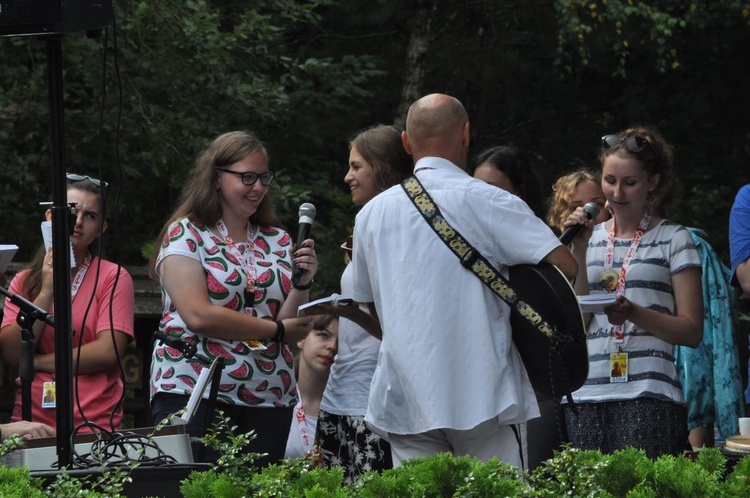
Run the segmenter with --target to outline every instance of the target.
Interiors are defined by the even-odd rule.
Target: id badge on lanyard
[[[605,255],[604,269],[601,280],[605,292],[615,292],[617,296],[625,296],[625,279],[628,268],[639,246],[640,242],[650,223],[650,214],[647,210],[638,226],[622,264],[619,274],[613,270],[614,252],[615,226],[614,221],[609,233]],[[624,324],[614,326],[613,332],[617,351],[610,354],[610,383],[628,383],[628,353],[622,350],[625,340]]]
[[[71,285],[71,300],[74,301],[81,286],[92,261],[92,256],[88,253],[72,280]],[[53,375],[53,380],[44,382],[42,388],[41,408],[56,408],[56,386]],[[82,330],[80,334],[84,334]]]
[[[611,373],[610,378],[610,383],[623,383],[628,382],[628,353],[620,351],[610,354],[610,369]]]
[[[255,237],[250,223],[248,223],[247,230],[247,238],[248,242],[243,253],[239,250],[229,233],[223,221],[220,218],[216,223],[217,229],[227,245],[227,249],[231,252],[240,263],[246,275],[246,287],[243,294],[245,305],[242,313],[253,316],[254,314],[253,306],[254,298],[255,276],[254,259],[253,255],[255,246],[253,241]],[[242,342],[253,351],[262,351],[268,348],[259,340],[252,339]]]

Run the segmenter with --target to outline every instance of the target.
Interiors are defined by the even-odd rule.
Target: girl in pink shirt
[[[126,270],[97,256],[99,238],[108,228],[103,216],[104,206],[103,197],[107,184],[95,178],[73,174],[67,174],[67,200],[75,205],[75,222],[71,239],[75,266],[70,272],[72,305],[73,414],[75,427],[81,432],[91,432],[91,424],[95,424],[106,430],[120,430],[122,423],[122,411],[121,400],[124,388],[119,365],[126,347],[133,337],[134,307],[133,281]],[[56,427],[55,361],[55,330],[40,319],[32,327],[35,350],[33,365],[35,373],[31,388],[31,407],[32,421]],[[51,247],[40,251],[27,269],[20,272],[11,282],[9,290],[25,298],[50,314],[54,314],[53,301],[53,251]],[[0,335],[0,349],[4,361],[10,366],[18,367],[21,360],[20,347],[23,332],[16,322],[20,309],[6,298]],[[22,420],[22,393],[19,380],[12,421]],[[47,219],[51,219],[51,212],[47,210]]]

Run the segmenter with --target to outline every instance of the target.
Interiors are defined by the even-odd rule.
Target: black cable
[[[97,438],[93,441],[87,453],[78,453],[76,445],[70,444],[74,449],[73,466],[77,468],[93,468],[123,466],[154,467],[170,464],[180,463],[177,459],[163,451],[152,435],[143,435],[130,432],[111,432],[93,423],[79,425],[77,430],[87,426]],[[76,434],[76,430],[71,436],[71,443],[75,440]],[[153,456],[148,455],[149,450]]]
[[[99,186],[101,216],[98,236],[99,238],[98,250],[96,255],[91,255],[97,257],[97,261],[96,272],[94,277],[93,288],[80,327],[77,347],[76,362],[74,373],[74,386],[76,406],[84,421],[84,424],[89,423],[79,397],[79,385],[81,350],[87,322],[90,311],[93,304],[97,289],[101,272],[101,264],[103,229],[103,224],[106,212],[106,188],[102,185]],[[104,68],[102,79],[102,100],[100,106],[100,115],[99,124],[97,132],[98,138],[98,177],[102,179],[102,149],[101,132],[103,128],[103,116],[106,100],[106,70]],[[106,69],[106,43],[107,38],[105,35],[105,43],[103,46],[103,65]],[[88,269],[84,279],[89,275]],[[83,280],[80,285],[83,286]]]
[[[513,424],[509,426],[512,430],[519,448],[519,454],[521,465],[521,471],[526,470],[525,459],[523,449],[523,444],[520,432],[520,428],[517,424]]]
[[[113,45],[113,60],[115,73],[117,96],[117,117],[115,129],[115,159],[118,175],[118,184],[113,211],[113,226],[115,239],[117,270],[117,276],[111,292],[109,314],[112,337],[121,378],[123,385],[123,390],[118,402],[110,415],[110,426],[114,427],[114,415],[118,410],[122,410],[124,416],[124,403],[126,388],[126,380],[121,358],[114,339],[113,310],[114,296],[122,267],[121,260],[121,242],[119,226],[119,208],[124,178],[120,156],[120,138],[123,104],[123,97],[121,76],[119,66],[116,21],[116,15],[113,11],[112,29]]]
[[[118,107],[115,147],[116,163],[119,180],[115,197],[115,203],[113,208],[112,227],[115,237],[115,250],[117,267],[108,305],[109,331],[113,346],[123,389],[119,399],[109,416],[109,424],[112,431],[116,430],[114,422],[115,414],[120,410],[124,411],[124,404],[126,388],[126,381],[124,368],[115,335],[113,310],[116,292],[122,270],[121,257],[121,243],[119,227],[119,207],[123,181],[123,174],[119,151],[120,136],[123,100],[121,80],[117,55],[117,40],[114,12],[112,26],[114,53],[114,61],[117,85]],[[79,339],[75,378],[75,392],[79,393],[79,386],[78,382],[80,365],[81,347],[83,343],[83,333],[90,309],[92,305],[100,277],[102,254],[103,223],[105,216],[107,199],[105,186],[100,186],[102,221],[99,234],[98,262],[93,291],[83,319]],[[99,154],[98,177],[103,179],[102,154],[103,147],[102,142],[104,117],[107,98],[107,56],[109,36],[109,28],[104,30],[104,41],[102,45],[102,82],[100,112],[98,132]],[[77,407],[84,421],[84,426],[91,423],[86,416],[80,401],[80,397],[76,396]]]

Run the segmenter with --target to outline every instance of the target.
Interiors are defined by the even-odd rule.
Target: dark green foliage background
[[[292,234],[296,231],[296,210],[301,202],[313,202],[319,210],[314,230],[322,263],[315,295],[336,291],[343,261],[339,246],[352,226],[355,212],[343,181],[347,166],[348,140],[365,126],[396,121],[403,83],[410,68],[405,63],[416,8],[429,8],[432,21],[421,94],[444,91],[463,100],[472,121],[472,155],[489,146],[506,142],[534,152],[540,160],[538,175],[547,191],[557,177],[580,166],[595,167],[600,136],[634,124],[655,125],[675,147],[683,193],[669,214],[676,221],[706,229],[717,252],[727,257],[727,217],[735,192],[750,179],[750,96],[746,89],[750,76],[748,2],[733,1],[687,4],[673,0],[645,2],[612,1],[520,0],[389,0],[313,1],[117,0],[115,25],[96,41],[77,33],[63,37],[66,170],[105,177],[112,185],[108,209],[117,219],[105,245],[108,254],[132,265],[142,265],[156,234],[173,208],[196,153],[217,134],[234,129],[253,129],[269,146],[278,180],[273,190],[278,210]],[[15,261],[26,261],[41,241],[37,227],[51,191],[45,41],[34,37],[0,38],[0,241],[21,246]]]

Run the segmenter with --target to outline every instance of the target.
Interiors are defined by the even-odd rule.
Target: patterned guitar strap
[[[411,176],[400,184],[419,212],[441,239],[459,259],[462,266],[472,271],[476,276],[505,302],[531,323],[541,332],[551,339],[556,329],[544,320],[530,305],[522,300],[510,286],[509,281],[480,253],[469,244],[460,233],[451,227],[442,215],[438,207],[415,176]]]
[[[438,207],[416,177],[412,175],[401,183],[402,188],[422,216],[439,237],[459,259],[462,266],[472,271],[477,277],[506,303],[550,339],[554,354],[560,354],[565,345],[560,342],[565,340],[564,334],[558,334],[556,327],[550,324],[530,305],[522,300],[511,287],[509,281],[480,253],[457,231],[443,217]],[[573,410],[576,411],[570,392],[566,392],[566,396]],[[552,379],[552,365],[550,364],[550,374]],[[565,376],[565,371],[559,373]]]

